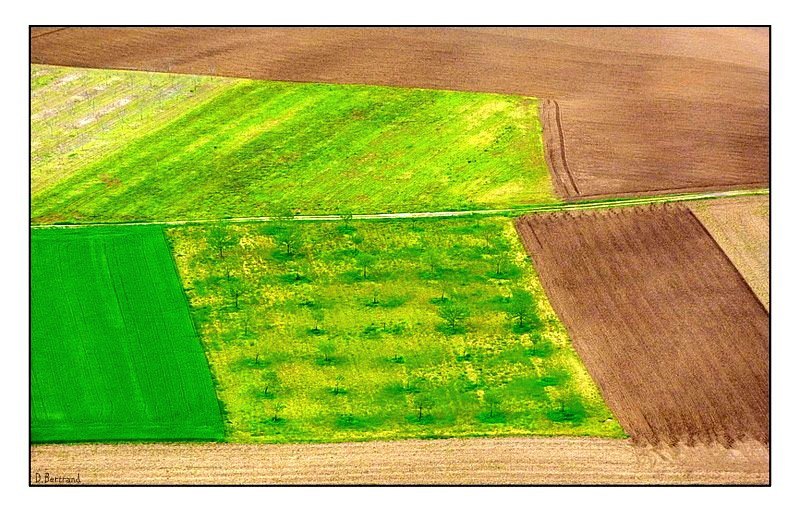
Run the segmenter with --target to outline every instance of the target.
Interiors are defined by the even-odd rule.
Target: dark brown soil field
[[[32,62],[72,66],[150,70],[280,80],[375,84],[523,94],[558,100],[562,112],[564,151],[577,191],[568,198],[586,198],[624,194],[710,190],[768,184],[769,100],[769,32],[764,29],[313,29],[245,29],[75,28],[55,31],[35,30],[31,42]]]
[[[729,449],[718,445],[689,447],[684,445],[657,449],[633,445],[630,441],[593,438],[506,438],[502,439],[463,439],[325,444],[270,445],[198,444],[37,445],[31,447],[31,484],[43,484],[45,475],[76,478],[79,473],[83,484],[446,484],[755,484],[769,484],[769,453],[766,447],[756,442],[740,443]]]
[[[587,211],[525,216],[517,221],[518,230],[536,266],[552,305],[567,327],[575,347],[625,431],[638,443],[730,444],[736,440],[749,439],[767,443],[769,436],[769,315],[727,257],[689,209],[681,205],[659,206],[606,211]]]

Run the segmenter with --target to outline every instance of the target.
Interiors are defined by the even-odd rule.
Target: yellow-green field
[[[307,223],[283,221],[232,226],[182,226],[167,231],[226,412],[228,440],[238,442],[313,442],[463,436],[556,435],[624,436],[572,348],[566,332],[548,302],[508,218],[460,219]]]
[[[163,221],[273,215],[288,212],[307,214],[372,213],[506,208],[556,201],[543,153],[537,99],[520,96],[386,87],[262,81],[34,66],[32,81],[32,217],[34,223],[71,222]]]

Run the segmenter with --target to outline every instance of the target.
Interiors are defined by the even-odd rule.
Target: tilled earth
[[[516,221],[518,230],[536,266],[549,299],[570,333],[575,348],[622,426],[635,442],[650,444],[730,444],[745,439],[768,443],[769,435],[769,314],[714,240],[690,210],[682,205],[661,206],[615,210],[589,211],[527,216]]]
[[[748,196],[734,198],[700,201],[689,204],[692,211],[703,224],[732,261],[763,304],[769,311],[770,297],[769,291],[770,263],[770,245],[769,196]]]

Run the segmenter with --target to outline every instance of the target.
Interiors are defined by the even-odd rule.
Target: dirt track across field
[[[558,100],[562,118],[564,150],[578,193],[567,199],[590,198],[615,194],[637,194],[766,186],[768,182],[769,120],[769,32],[764,29],[593,29],[587,28],[481,29],[254,29],[74,28],[52,32],[36,31],[32,40],[32,62],[72,66],[132,69],[298,81],[375,84],[523,94]]]
[[[769,248],[770,238],[769,215],[769,195],[732,199],[722,199],[693,202],[688,204],[690,208],[707,229],[736,266],[762,303],[769,311]]]
[[[769,480],[769,454],[767,448],[755,442],[737,444],[733,449],[720,446],[676,447],[657,450],[635,446],[627,440],[580,438],[510,438],[504,439],[428,440],[331,444],[285,445],[188,444],[116,445],[40,445],[31,447],[31,482],[35,484],[37,472],[42,481],[44,475],[74,477],[80,474],[82,484],[654,484],[767,484]]]
[[[637,442],[656,444],[730,443],[744,439],[769,442],[769,315],[727,257],[689,209],[679,204],[598,211],[530,215],[517,220],[517,228],[534,262],[550,301],[570,332],[574,346],[626,432]]]

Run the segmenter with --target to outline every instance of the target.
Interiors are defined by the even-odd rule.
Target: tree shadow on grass
[[[311,283],[312,280],[307,276],[299,272],[289,272],[289,273],[278,275],[277,278],[280,283],[293,285],[296,284],[304,284]]]
[[[316,358],[314,362],[317,366],[324,367],[333,367],[342,365],[346,363],[346,359],[342,357],[336,356],[329,356],[328,358],[320,357]]]
[[[368,430],[378,428],[383,424],[384,421],[383,417],[371,415],[358,415],[354,413],[345,412],[337,415],[334,419],[334,424],[336,428],[350,430]]]
[[[411,424],[418,425],[431,425],[436,423],[436,417],[432,414],[423,414],[421,417],[417,414],[410,414],[406,416],[406,421]]]
[[[558,423],[565,423],[579,424],[583,422],[586,416],[586,410],[582,403],[579,399],[572,397],[557,401],[556,406],[547,412],[547,417],[550,421]]]
[[[544,340],[546,341],[536,342],[530,347],[525,349],[525,354],[530,357],[541,358],[547,358],[553,353],[554,349],[553,345],[550,341]]]
[[[494,412],[486,411],[479,413],[477,416],[478,421],[482,423],[489,424],[502,424],[507,423],[507,417],[504,412],[495,410]]]
[[[461,335],[467,333],[468,329],[465,325],[461,324],[454,326],[444,323],[442,323],[436,326],[436,330],[444,335],[449,336]]]
[[[397,382],[395,383],[391,383],[385,386],[383,390],[385,393],[391,396],[402,396],[412,394],[416,394],[420,392],[420,388],[416,385],[411,383],[401,383]]]

